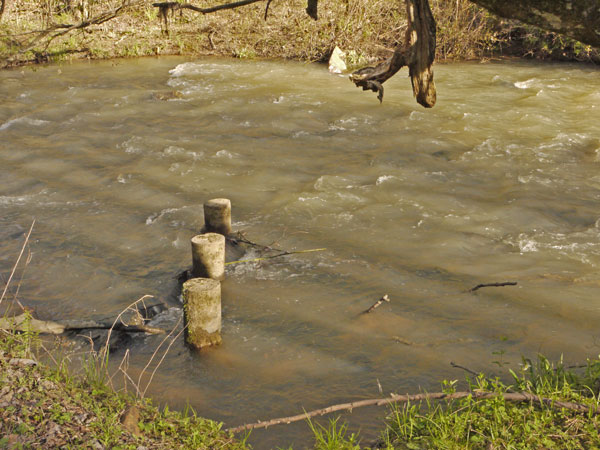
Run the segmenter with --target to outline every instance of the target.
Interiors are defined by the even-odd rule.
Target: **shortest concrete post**
[[[194,236],[191,240],[193,265],[192,272],[193,277],[211,278],[217,280],[224,280],[225,248],[225,238],[223,235],[214,233],[207,233]]]
[[[184,304],[184,313],[186,329],[186,342],[191,346],[197,349],[208,346],[221,344],[221,286],[219,281],[207,278],[194,278],[187,281],[183,284],[182,292]]]
[[[226,236],[231,233],[231,203],[229,199],[222,198],[218,198],[207,201],[204,205],[204,211],[205,231],[218,233]]]

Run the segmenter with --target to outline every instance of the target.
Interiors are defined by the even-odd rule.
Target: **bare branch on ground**
[[[578,403],[558,401],[554,399],[539,396],[525,392],[519,392],[499,393],[483,391],[467,391],[451,393],[426,393],[410,395],[398,395],[394,394],[387,398],[371,399],[334,405],[324,408],[307,412],[293,416],[283,417],[227,429],[225,431],[236,433],[258,428],[266,428],[273,425],[287,424],[338,411],[351,411],[356,408],[367,406],[380,406],[404,402],[414,402],[438,400],[453,400],[466,398],[470,396],[476,399],[489,399],[501,397],[506,401],[515,402],[529,402],[553,408],[562,408],[581,413],[589,413],[596,414],[600,413],[600,407],[591,408]]]

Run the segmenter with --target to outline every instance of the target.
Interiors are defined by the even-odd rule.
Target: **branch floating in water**
[[[253,262],[271,259],[284,256],[296,254],[300,254],[314,252],[323,251],[327,248],[315,248],[317,249],[312,249],[296,251],[290,251],[292,252],[285,251],[281,253],[274,255],[255,258],[244,260],[240,260],[236,261],[226,262],[225,265],[230,265],[244,263]]]
[[[517,285],[517,282],[499,282],[501,283],[496,283],[480,284],[474,287],[467,292],[474,292],[482,288],[489,287],[513,286]]]
[[[384,302],[390,302],[390,297],[386,294],[382,297],[370,307],[366,310],[361,313],[361,315],[370,313],[377,308]]]

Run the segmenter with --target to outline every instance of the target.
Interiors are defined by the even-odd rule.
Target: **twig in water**
[[[275,255],[261,257],[244,260],[240,260],[236,261],[226,262],[225,265],[230,265],[242,263],[253,262],[271,259],[284,256],[295,254],[299,254],[312,252],[323,251],[327,248],[318,248],[316,249],[312,249],[296,251],[290,251],[292,252],[285,251]]]
[[[173,343],[181,334],[185,329],[185,327],[173,338],[167,347],[162,357],[157,365],[154,369],[146,386],[140,394],[139,387],[141,387],[142,378],[145,372],[148,368],[154,359],[160,349],[165,342],[172,336],[174,332],[181,322],[182,319],[180,318],[171,331],[161,342],[158,346],[153,353],[151,357],[139,375],[137,388],[141,398],[143,398],[146,392],[152,381],[154,375],[156,371],[164,359],[169,350]]]
[[[403,338],[399,336],[392,336],[392,337],[395,342],[403,344],[409,346],[417,345],[416,343],[407,339]]]
[[[482,288],[489,287],[513,286],[517,285],[517,282],[502,282],[498,283],[480,284],[467,291],[470,292],[474,292]]]
[[[366,310],[361,313],[362,314],[366,314],[370,313],[377,308],[384,302],[390,302],[389,296],[386,294],[376,302],[370,307]]]
[[[110,339],[112,332],[124,313],[134,306],[148,298],[153,298],[153,295],[144,295],[139,299],[135,301],[129,305],[122,311],[119,314],[115,319],[113,323],[111,328],[109,329],[105,344],[103,348],[100,352],[100,356],[101,356],[103,360],[102,362],[103,364],[107,362],[109,351],[109,345]]]
[[[32,250],[28,250],[27,258],[26,258],[23,269],[22,269],[16,289],[13,295],[14,300],[24,312],[25,308],[21,303],[18,298],[19,293],[22,283],[26,270],[30,263],[32,259],[33,255],[31,251]]]
[[[35,219],[34,219],[27,234],[19,255],[12,269],[11,273],[2,293],[0,297],[0,303],[2,303],[18,265],[26,247],[30,237],[32,231],[35,224]],[[19,303],[22,309],[24,309],[22,305]]]
[[[184,331],[186,327],[183,327],[175,337],[173,337],[171,341],[165,350],[161,358],[154,369],[153,370],[146,386],[143,392],[142,391],[142,396],[144,396],[148,388],[152,382],[154,376],[156,372],[164,360],[167,354],[174,343],[181,335]]]
[[[268,245],[264,245],[253,242],[248,239],[242,231],[239,231],[235,233],[227,236],[226,235],[226,239],[233,244],[244,243],[259,249],[263,251],[278,251],[282,252],[285,250],[278,248],[272,247],[272,244]]]
[[[139,388],[131,377],[127,372],[129,365],[129,349],[126,349],[125,353],[118,367],[118,371],[122,372],[124,378],[124,382],[123,384],[125,392],[127,393],[127,383],[128,381],[135,387],[138,397],[139,395]]]
[[[480,373],[479,374],[472,370],[468,368],[454,363],[455,362],[449,362],[452,367],[460,369],[476,377],[483,376],[484,376],[484,379],[493,384],[493,380],[488,377],[487,377]],[[507,391],[508,392],[513,393],[517,392],[515,390],[509,387],[508,386]]]
[[[526,392],[501,393],[482,391],[465,391],[467,392],[443,393],[426,393],[410,395],[401,395],[393,394],[389,397],[385,398],[363,400],[349,403],[339,404],[293,416],[278,418],[227,429],[224,431],[236,433],[257,428],[266,428],[273,425],[282,424],[287,424],[338,411],[345,410],[351,411],[356,408],[367,406],[379,406],[402,402],[411,402],[460,399],[471,396],[475,399],[489,399],[502,397],[505,401],[522,402],[532,402],[539,403],[552,408],[563,408],[582,413],[589,413],[596,414],[600,413],[600,407],[590,407],[578,403],[558,401],[554,399],[539,396]]]
[[[468,373],[475,376],[478,376],[479,374],[472,370],[468,368],[454,363],[455,362],[450,362],[450,364],[453,368],[457,368],[463,370]]]

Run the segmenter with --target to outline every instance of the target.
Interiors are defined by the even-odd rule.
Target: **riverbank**
[[[140,1],[104,0],[98,3],[87,0],[6,0],[0,23],[0,67],[84,58],[101,59],[158,55],[180,55],[197,56],[214,55],[244,58],[282,58],[306,61],[322,61],[327,59],[336,45],[347,52],[350,65],[356,67],[387,57],[402,38],[406,21],[404,8],[401,2],[354,0],[319,4],[319,20],[313,20],[305,12],[305,0],[269,4],[268,12],[263,2],[204,15],[187,9],[161,11],[150,2]],[[501,20],[465,0],[435,0],[430,3],[438,24],[437,60],[478,59],[501,56],[514,56],[600,62],[598,51],[577,42],[510,21]],[[202,6],[220,4],[214,1]]]
[[[466,368],[468,389],[459,393],[457,380],[442,382],[442,392],[412,396],[438,398],[442,401],[416,401],[391,405],[380,439],[369,446],[364,445],[357,434],[349,433],[346,425],[333,418],[326,427],[307,420],[314,435],[314,450],[356,450],[371,448],[402,449],[463,448],[483,449],[530,448],[566,449],[595,448],[600,447],[600,402],[598,390],[600,386],[600,360],[589,360],[577,373],[559,363],[554,365],[541,355],[537,361],[523,360],[521,367],[509,371],[513,381],[507,385],[498,378],[475,373]],[[181,413],[155,407],[149,400],[136,398],[130,394],[115,391],[110,385],[110,376],[101,369],[99,361],[90,352],[86,374],[73,375],[64,363],[52,358],[57,366],[51,367],[38,362],[37,356],[44,348],[36,334],[0,332],[0,448],[11,449],[21,448],[162,449],[202,449],[245,450],[249,448],[241,438],[245,435],[223,431],[221,423],[198,417],[189,411]]]
[[[125,392],[118,392],[111,388],[109,377],[92,353],[86,356],[88,364],[84,373],[75,376],[67,366],[67,360],[57,361],[58,356],[53,355],[54,367],[38,362],[39,357],[44,357],[40,339],[32,333],[13,334],[0,330],[0,449],[32,448],[75,448],[104,449],[114,448],[143,450],[148,449],[202,449],[245,450],[246,445],[231,433],[222,431],[220,423],[198,417],[190,411],[182,413],[157,408],[149,400],[137,398]]]

